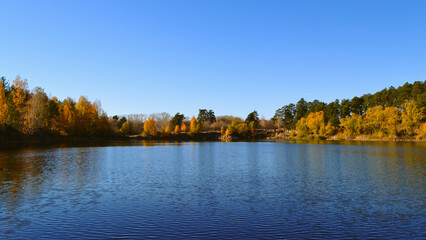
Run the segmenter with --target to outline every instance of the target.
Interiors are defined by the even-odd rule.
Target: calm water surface
[[[426,237],[425,188],[426,146],[422,143],[373,143],[343,144],[252,142],[223,143],[219,142],[171,143],[137,142],[110,146],[38,148],[0,151],[0,167],[8,170],[0,172],[0,238],[20,239],[51,238],[162,238],[185,239],[189,237],[220,239],[229,238],[285,238],[289,239],[312,238],[390,238],[409,239]]]

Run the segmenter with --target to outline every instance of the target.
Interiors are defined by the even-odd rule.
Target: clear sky
[[[272,117],[276,109],[292,102],[296,102],[302,97],[309,101],[316,99],[327,102],[375,92],[391,85],[398,86],[406,82],[426,81],[426,1],[392,1],[388,0],[348,1],[251,1],[247,0],[233,1],[182,0],[124,1],[84,0],[38,1],[0,0],[0,76],[5,76],[10,82],[18,74],[29,80],[30,89],[40,85],[48,94],[63,99],[69,96],[77,100],[80,95],[86,95],[90,100],[101,99],[103,108],[109,115],[139,113],[168,112],[173,115],[177,112],[195,116],[200,108],[213,109],[217,115],[232,115],[244,117],[251,111],[256,110],[267,118]]]

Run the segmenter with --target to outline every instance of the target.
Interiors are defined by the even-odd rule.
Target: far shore
[[[178,142],[203,141],[221,142],[244,141],[281,141],[285,142],[304,141],[318,141],[337,142],[341,141],[358,142],[426,142],[426,140],[422,140],[414,138],[403,138],[381,139],[364,137],[350,138],[341,138],[334,136],[326,138],[327,137],[314,137],[312,136],[303,138],[283,136],[282,135],[278,137],[270,131],[265,131],[259,130],[254,136],[244,137],[229,137],[225,139],[218,131],[203,132],[193,135],[187,133],[173,134],[166,136],[151,136],[133,135],[123,136],[101,137],[90,137],[60,136],[53,135],[45,136],[21,136],[13,139],[9,139],[4,136],[0,138],[0,149],[8,149],[35,146],[52,146],[60,144],[67,144],[83,146],[99,143],[135,141],[174,141]]]

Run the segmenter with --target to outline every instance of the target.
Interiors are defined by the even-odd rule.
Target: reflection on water
[[[0,151],[0,172],[0,238],[68,238],[72,237],[105,238],[129,238],[154,237],[183,239],[192,236],[203,238],[339,238],[421,238],[424,234],[425,204],[424,183],[426,155],[425,143],[364,142],[299,142],[295,143],[253,142],[222,143],[218,142],[144,142],[98,144],[89,147],[77,146],[67,146]]]

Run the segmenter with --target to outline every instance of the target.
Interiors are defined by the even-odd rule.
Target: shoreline
[[[309,141],[313,142],[318,141],[333,143],[334,142],[392,142],[421,143],[425,143],[426,140],[411,138],[380,139],[374,138],[339,138],[335,137],[323,138],[316,137],[300,138],[296,138],[268,136],[264,134],[256,134],[255,136],[251,137],[223,139],[221,137],[220,132],[203,132],[192,136],[186,133],[183,133],[178,135],[162,136],[148,137],[140,135],[119,136],[101,137],[50,136],[21,136],[11,140],[4,137],[0,137],[0,150],[16,149],[16,148],[45,146],[66,145],[86,146],[116,142],[155,141],[194,142],[230,142],[253,141],[268,141],[291,142],[300,142]]]

